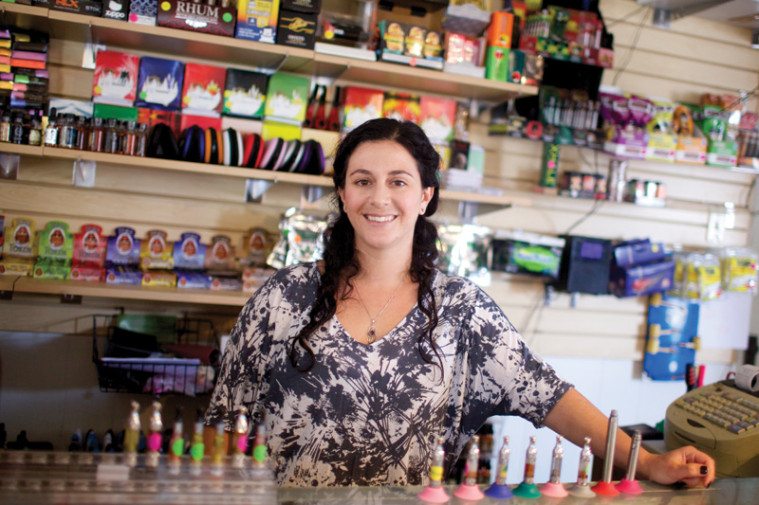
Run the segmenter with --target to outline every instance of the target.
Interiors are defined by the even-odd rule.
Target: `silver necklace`
[[[377,314],[373,318],[366,305],[363,301],[357,286],[354,286],[358,300],[366,312],[369,317],[370,321],[366,336],[368,344],[371,344],[375,342],[377,338],[376,329],[376,322],[392,301],[403,283],[403,280],[396,288]]]

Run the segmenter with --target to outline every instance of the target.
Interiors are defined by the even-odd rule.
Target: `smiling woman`
[[[324,261],[281,269],[252,296],[240,315],[224,355],[222,369],[205,421],[232,429],[236,413],[244,406],[266,425],[278,482],[288,485],[416,485],[424,482],[438,438],[443,436],[448,472],[468,440],[491,415],[518,415],[538,426],[547,425],[577,444],[590,435],[595,453],[603,455],[607,419],[528,348],[498,305],[472,282],[435,269],[437,230],[427,218],[436,212],[439,193],[437,154],[418,125],[379,118],[365,123],[348,134],[338,147],[333,167],[338,217],[327,232]],[[639,459],[640,473],[665,484],[680,479],[691,485],[708,485],[714,478],[713,460],[690,447],[656,457],[642,450]],[[614,462],[624,465],[630,451],[630,438],[619,430]]]

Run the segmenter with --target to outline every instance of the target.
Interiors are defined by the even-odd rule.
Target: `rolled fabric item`
[[[288,168],[288,172],[295,172],[306,150],[306,142],[301,142],[298,148],[294,158],[290,164]]]
[[[282,150],[284,146],[284,140],[280,138],[275,138],[277,139],[273,139],[274,145],[273,151],[269,159],[268,163],[264,162],[264,168],[267,170],[273,170],[278,160]]]
[[[180,150],[181,158],[186,161],[197,162],[202,162],[204,155],[204,143],[205,135],[202,129],[198,125],[193,125],[184,130],[181,137]]]
[[[309,165],[314,150],[311,141],[304,142],[304,153],[295,171],[295,172],[300,173],[307,173],[306,170]]]
[[[293,141],[283,141],[282,147],[276,163],[273,169],[277,171],[281,170],[288,152],[292,147]]]
[[[247,134],[243,136],[243,162],[242,166],[246,167],[250,167],[251,157],[253,149],[253,134]]]
[[[216,366],[218,365],[221,357],[219,349],[213,346],[194,344],[163,344],[162,349],[166,352],[170,352],[181,358],[195,359],[199,359],[202,364]]]
[[[251,167],[256,168],[261,168],[261,161],[263,157],[265,150],[265,143],[262,137],[258,134],[254,133],[254,148],[253,153],[251,157]]]
[[[213,138],[215,137],[215,133],[211,127],[205,129],[204,135],[206,148],[204,157],[203,161],[208,164],[212,162],[211,160],[212,152],[214,151],[213,146]]]
[[[274,153],[274,151],[277,145],[278,137],[265,142],[264,150],[262,158],[259,164],[259,168],[266,169]]]
[[[235,166],[239,158],[236,131],[231,128],[224,129],[224,166]]]
[[[323,150],[321,144],[315,140],[311,140],[313,153],[309,164],[306,168],[306,173],[314,175],[322,175],[324,171],[325,158]]]
[[[301,143],[299,140],[296,139],[291,141],[290,146],[286,155],[285,154],[285,159],[280,169],[282,171],[291,171],[291,168],[300,149]]]
[[[243,137],[239,131],[235,131],[235,141],[237,148],[237,155],[236,166],[240,167],[244,166],[244,148]]]
[[[216,164],[222,165],[224,161],[224,150],[223,129],[218,129],[220,130],[216,130],[217,146],[217,160]]]

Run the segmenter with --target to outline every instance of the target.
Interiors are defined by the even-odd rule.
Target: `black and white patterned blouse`
[[[314,263],[281,269],[254,294],[242,311],[224,355],[220,375],[205,421],[210,425],[223,421],[232,429],[236,412],[243,404],[253,413],[265,412],[269,438],[268,443],[278,481],[283,485],[410,485],[423,483],[437,436],[446,437],[447,470],[471,437],[491,415],[516,414],[539,426],[553,406],[571,386],[557,377],[553,369],[530,351],[497,304],[472,282],[437,271],[432,286],[438,306],[439,323],[433,334],[441,352],[444,368],[424,362],[417,345],[417,336],[426,319],[417,306],[388,334],[371,345],[361,344],[348,335],[335,316],[308,339],[315,355],[315,366],[308,372],[297,371],[287,355],[291,340],[305,324],[322,276]]]

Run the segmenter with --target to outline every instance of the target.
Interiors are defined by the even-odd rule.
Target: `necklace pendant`
[[[373,325],[368,329],[367,334],[367,339],[369,344],[371,344],[375,341],[376,337],[376,332],[374,327]]]

